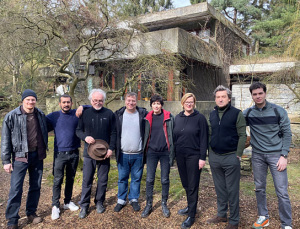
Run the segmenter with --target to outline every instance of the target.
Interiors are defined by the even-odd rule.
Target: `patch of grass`
[[[290,163],[292,164],[288,164],[288,174],[289,188],[288,190],[290,197],[291,200],[296,200],[296,196],[300,193],[300,186],[299,167],[299,163]],[[241,181],[240,184],[240,189],[243,193],[244,195],[249,196],[255,196],[255,190],[254,192],[255,187],[254,180],[253,182],[245,181]],[[277,197],[274,185],[272,176],[270,170],[268,170],[266,192],[268,196]]]

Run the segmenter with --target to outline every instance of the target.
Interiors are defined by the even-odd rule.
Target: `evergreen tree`
[[[263,8],[266,0],[258,1],[260,0],[255,0],[251,1],[247,0],[212,0],[210,4],[219,10],[228,18],[235,24],[236,24],[246,32],[251,25],[253,19],[259,19],[261,14],[262,14]]]
[[[274,54],[279,54],[283,53],[286,48],[284,41],[289,40],[290,33],[288,29],[294,21],[297,9],[295,0],[276,0],[270,2],[269,11],[266,11],[262,16],[261,20],[254,20],[254,26],[251,27],[251,37],[254,38],[256,44],[255,47],[255,53]]]

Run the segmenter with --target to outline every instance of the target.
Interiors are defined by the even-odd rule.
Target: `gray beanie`
[[[22,102],[26,97],[31,96],[35,97],[37,101],[37,96],[35,92],[34,91],[30,89],[28,89],[24,90],[24,92],[22,94]]]

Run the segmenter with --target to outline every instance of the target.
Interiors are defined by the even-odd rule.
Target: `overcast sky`
[[[191,5],[190,2],[190,0],[173,0],[173,4],[175,8],[186,6]]]

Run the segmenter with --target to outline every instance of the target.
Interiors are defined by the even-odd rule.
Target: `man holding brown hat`
[[[94,201],[96,205],[96,209],[99,214],[105,211],[104,203],[110,165],[110,157],[115,144],[115,137],[113,137],[113,131],[115,124],[115,118],[113,112],[103,106],[107,94],[102,89],[93,89],[90,93],[89,97],[92,107],[85,110],[79,120],[76,132],[77,135],[80,139],[85,141],[83,156],[84,157],[83,168],[83,172],[82,191],[80,203],[81,210],[79,214],[79,218],[85,218],[87,214],[90,203],[91,187],[92,187],[93,179],[96,168],[97,168],[97,175],[98,179],[96,192]]]

